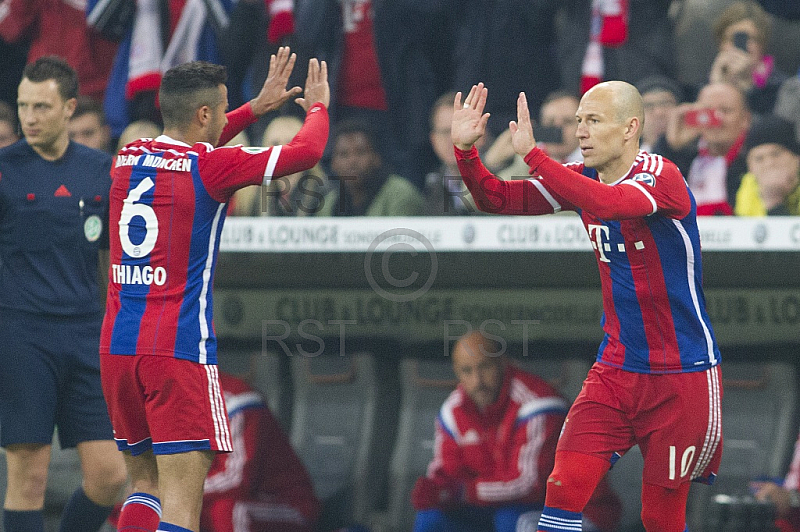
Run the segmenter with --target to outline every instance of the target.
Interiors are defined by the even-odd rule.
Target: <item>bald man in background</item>
[[[412,503],[417,511],[414,532],[458,530],[465,532],[491,530],[499,532],[534,531],[544,503],[546,480],[553,467],[557,440],[568,408],[568,402],[549,384],[538,376],[522,371],[510,363],[502,347],[477,331],[462,336],[455,344],[452,353],[453,369],[459,384],[444,403],[437,418],[434,456],[426,476],[419,478],[412,492]],[[603,482],[587,508],[585,525],[587,530],[606,532],[613,531],[621,511],[620,502],[607,483]]]
[[[473,145],[484,134],[488,117],[484,110],[488,91],[481,83],[473,87],[462,105],[460,93],[455,97],[452,136],[460,172],[479,209],[494,213],[534,215],[573,210],[580,215],[595,252],[601,278],[604,313],[602,322],[605,334],[595,362],[567,416],[557,449],[554,468],[548,479],[546,501],[537,530],[544,532],[581,531],[582,512],[594,489],[612,464],[637,443],[643,454],[642,520],[647,532],[681,532],[686,530],[686,503],[691,481],[714,482],[722,451],[720,355],[705,306],[696,202],[677,166],[661,156],[639,150],[644,115],[641,94],[629,83],[613,81],[597,85],[585,93],[576,112],[578,138],[584,162],[562,165],[551,159],[537,146],[524,93],[518,97],[518,120],[509,124],[514,150],[528,162],[533,179],[501,181],[485,169]]]

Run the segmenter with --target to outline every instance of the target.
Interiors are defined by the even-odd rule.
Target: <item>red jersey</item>
[[[707,311],[702,286],[702,262],[695,201],[678,168],[663,157],[640,151],[626,175],[611,185],[599,182],[596,171],[579,163],[564,166],[549,158],[537,147],[524,158],[536,176],[528,180],[501,181],[483,167],[474,149],[466,152],[456,149],[459,169],[480,210],[505,214],[548,214],[564,210],[578,211],[595,252],[601,279],[604,315],[602,321],[605,337],[598,350],[597,362],[639,373],[674,373],[704,371],[719,364],[721,358]]]
[[[200,531],[228,532],[239,531],[281,530],[306,526],[311,530],[319,515],[320,505],[314,494],[312,482],[300,459],[296,455],[288,439],[259,394],[239,379],[220,373],[219,380],[225,400],[231,429],[233,453],[217,453],[205,482]]]
[[[309,110],[303,127],[289,144],[269,148],[225,147],[215,148],[205,142],[190,146],[163,135],[155,139],[141,139],[124,147],[117,156],[112,172],[113,180],[110,196],[110,269],[107,303],[100,344],[100,354],[172,356],[204,364],[216,364],[216,343],[212,319],[212,286],[220,237],[227,210],[226,205],[235,191],[249,185],[267,184],[273,178],[306,170],[314,166],[322,156],[328,133],[328,114],[323,104],[315,104]]]
[[[339,75],[337,96],[339,104],[353,107],[380,110],[387,110],[386,94],[382,84],[380,68],[376,53],[373,26],[373,8],[371,0],[341,0],[343,27],[343,50]]]

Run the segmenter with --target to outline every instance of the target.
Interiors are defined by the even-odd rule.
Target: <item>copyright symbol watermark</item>
[[[366,253],[364,265],[366,277],[370,286],[379,296],[394,302],[406,302],[414,300],[426,294],[436,279],[438,268],[438,258],[431,242],[419,232],[406,228],[398,228],[383,232],[372,241]],[[401,252],[412,260],[401,263],[399,269],[404,269],[403,275],[395,276],[390,265],[394,256]],[[421,274],[428,276],[421,283]],[[388,245],[381,245],[388,240]]]

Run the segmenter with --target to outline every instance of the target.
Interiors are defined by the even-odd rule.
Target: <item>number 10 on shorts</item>
[[[682,478],[686,476],[689,472],[696,450],[696,446],[691,446],[686,448],[681,457],[680,466],[680,477]],[[677,468],[677,451],[675,446],[669,446],[669,480],[675,480]]]

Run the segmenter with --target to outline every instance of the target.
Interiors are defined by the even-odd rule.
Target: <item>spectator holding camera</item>
[[[711,83],[700,89],[696,102],[677,105],[670,114],[666,134],[657,141],[653,151],[675,162],[686,179],[696,201],[698,215],[732,215],[735,196],[747,168],[742,147],[752,119],[744,93],[736,86],[726,83]]]
[[[719,51],[712,65],[709,79],[711,83],[729,83],[734,85],[746,94],[749,106],[754,113],[761,114],[772,113],[781,83],[789,77],[776,69],[773,57],[766,54],[771,32],[771,21],[768,15],[759,4],[753,1],[737,1],[728,6],[715,21],[713,28]]]
[[[783,119],[769,115],[756,122],[748,134],[745,144],[745,148],[748,172],[743,178],[736,196],[735,214],[745,216],[786,215],[800,215],[800,146],[794,134],[793,124]]]
[[[563,163],[583,161],[578,139],[576,135],[577,127],[576,113],[579,106],[579,100],[577,96],[567,91],[559,90],[549,94],[545,99],[540,110],[540,126],[537,130],[538,138],[541,144],[541,148],[552,158]]]
[[[538,376],[522,371],[511,364],[503,353],[503,347],[476,330],[463,335],[455,344],[452,353],[453,370],[460,383],[444,403],[437,418],[434,455],[426,476],[418,478],[411,495],[413,505],[417,511],[413,532],[493,530],[500,532],[534,529],[544,503],[545,483],[554,463],[556,444],[569,405],[555,389]],[[603,479],[585,511],[584,530],[613,531],[620,516],[620,500]]]

